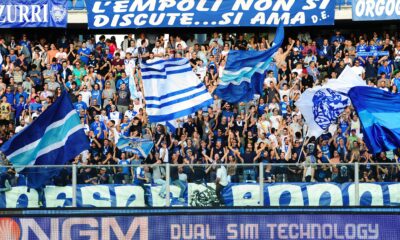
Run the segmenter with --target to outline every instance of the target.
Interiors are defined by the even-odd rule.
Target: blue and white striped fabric
[[[123,151],[132,152],[139,155],[140,156],[146,158],[150,152],[154,145],[153,141],[152,140],[137,138],[130,138],[123,136],[120,137],[117,144],[118,149],[122,150]]]
[[[146,109],[150,122],[160,122],[169,121],[189,115],[204,107],[211,105],[214,102],[204,85],[194,73],[187,59],[178,58],[178,59],[161,60],[151,63],[142,64],[142,75],[145,99],[146,101]]]
[[[217,96],[226,101],[231,103],[246,102],[253,100],[255,94],[262,94],[264,78],[265,73],[273,59],[273,56],[277,51],[281,45],[284,39],[284,30],[282,24],[278,28],[273,44],[267,51],[251,51],[233,50],[229,51],[227,58],[226,66],[225,66],[221,80],[215,92]]]
[[[67,93],[63,92],[61,96],[45,111],[34,121],[22,131],[17,134],[3,145],[0,150],[15,167],[16,171],[25,175],[28,180],[28,186],[34,188],[43,186],[50,178],[57,174],[60,169],[50,168],[35,168],[23,167],[20,165],[62,165],[73,159],[83,151],[89,148],[89,141],[84,131],[78,115],[71,102]]]

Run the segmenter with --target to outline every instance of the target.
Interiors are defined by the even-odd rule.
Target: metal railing
[[[249,181],[252,183],[258,184],[259,188],[259,206],[264,206],[264,187],[271,183],[265,180],[265,171],[267,167],[275,168],[287,169],[291,167],[296,167],[302,171],[306,168],[315,168],[322,166],[333,168],[337,167],[346,166],[351,167],[351,172],[354,172],[353,178],[354,190],[354,205],[360,205],[360,180],[361,176],[360,171],[360,166],[369,166],[369,168],[373,167],[384,166],[396,171],[400,171],[400,164],[391,162],[385,163],[339,163],[335,164],[325,163],[270,163],[248,164],[169,164],[153,164],[147,165],[143,164],[119,165],[75,165],[77,164],[69,165],[23,166],[12,166],[16,169],[23,167],[28,168],[45,168],[49,169],[54,168],[58,169],[63,168],[69,169],[71,178],[72,194],[72,207],[77,207],[77,197],[78,175],[87,168],[94,168],[98,169],[105,168],[108,170],[122,168],[120,169],[128,168],[128,169],[140,167],[147,167],[151,168],[157,166],[163,167],[165,170],[165,188],[166,192],[165,199],[165,206],[169,207],[171,204],[170,193],[171,195],[171,167],[188,167],[194,169],[191,167],[200,167],[206,169],[211,167],[213,171],[216,170],[218,166],[223,165],[228,168],[234,167],[237,175],[238,173],[238,169],[243,168],[247,169],[251,168],[255,177],[256,181]],[[130,176],[128,182],[123,183],[128,184],[134,180],[134,176]],[[243,179],[244,172],[240,177],[241,181],[248,182],[247,179]],[[287,183],[287,176],[283,178],[283,182]],[[7,168],[6,166],[2,166],[3,168]]]

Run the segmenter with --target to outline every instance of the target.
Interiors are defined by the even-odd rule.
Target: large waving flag
[[[253,100],[255,94],[262,94],[263,89],[264,75],[273,59],[274,55],[282,44],[284,37],[284,30],[282,24],[278,28],[273,44],[267,51],[251,51],[233,50],[229,51],[226,64],[221,79],[215,92],[217,96],[226,101],[231,103],[246,102]]]
[[[364,140],[369,150],[374,153],[378,153],[384,151],[392,150],[400,147],[400,95],[391,93],[383,90],[371,87],[355,87],[349,90],[349,96],[362,124]]]
[[[118,139],[117,148],[123,151],[132,152],[137,154],[142,157],[146,158],[150,152],[154,145],[153,141],[151,140],[144,139],[138,138],[134,138],[122,137]]]
[[[189,115],[204,107],[211,105],[214,101],[204,85],[194,73],[187,59],[176,59],[162,60],[151,63],[142,63],[142,75],[144,92],[146,103],[146,109],[150,122],[162,122],[172,120]]]
[[[347,94],[351,87],[360,86],[366,86],[366,84],[351,68],[347,66],[338,78],[329,80],[324,86],[317,86],[311,89],[307,89],[301,96],[299,100],[295,103],[304,117],[308,127],[308,136],[312,136],[319,137],[322,133],[328,129],[331,124],[336,122],[341,113],[350,105],[350,100],[347,95]]]
[[[43,186],[51,177],[57,175],[59,168],[34,168],[24,167],[20,165],[62,165],[73,159],[83,151],[89,148],[89,142],[88,138],[85,134],[78,115],[71,102],[67,93],[64,91],[60,97],[55,102],[27,127],[12,138],[3,145],[0,150],[5,154],[7,158],[15,167],[16,171],[24,174],[28,180],[28,186],[35,188]]]

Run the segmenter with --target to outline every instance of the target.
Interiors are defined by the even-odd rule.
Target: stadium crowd
[[[338,31],[328,38],[301,33],[286,40],[286,45],[279,49],[265,77],[264,94],[247,103],[231,104],[223,101],[214,95],[214,104],[178,121],[179,127],[173,132],[163,124],[149,123],[146,114],[146,105],[141,81],[140,62],[167,58],[188,58],[193,70],[206,86],[210,93],[214,91],[223,72],[228,52],[232,49],[255,51],[267,50],[270,44],[267,35],[238,35],[213,33],[206,42],[198,43],[194,37],[170,36],[166,40],[163,35],[151,38],[142,33],[135,38],[129,33],[122,42],[116,42],[114,37],[107,39],[103,36],[96,42],[94,36],[82,42],[70,41],[64,37],[55,42],[49,42],[44,38],[34,40],[25,35],[0,38],[0,52],[2,57],[0,81],[0,145],[25,128],[44,111],[66,90],[70,97],[90,140],[90,149],[70,162],[79,164],[78,184],[131,183],[141,184],[150,183],[165,185],[165,163],[180,164],[171,168],[171,181],[184,191],[186,182],[217,182],[223,186],[231,182],[258,181],[258,167],[236,166],[237,163],[265,163],[264,182],[343,182],[354,181],[354,167],[342,163],[367,163],[360,166],[360,181],[366,182],[381,181],[398,181],[400,177],[400,168],[386,163],[397,162],[400,151],[384,152],[377,155],[370,154],[363,141],[360,123],[354,111],[350,106],[329,130],[319,137],[305,138],[307,130],[301,114],[294,104],[305,90],[324,83],[331,78],[337,78],[343,70],[348,65],[371,86],[398,93],[400,86],[400,38],[389,34],[374,33],[370,36],[344,36]],[[144,160],[137,155],[120,151],[115,144],[120,135],[152,139],[155,145],[148,157]],[[71,184],[71,171],[65,168],[48,184],[62,185]],[[15,172],[11,169],[2,172],[0,184],[6,179],[12,179],[12,184],[23,184],[23,176],[15,177]],[[130,93],[129,80],[133,76],[138,93]],[[119,164],[125,167],[91,168],[85,166]],[[215,163],[226,163],[226,173],[216,167]],[[135,164],[150,164],[150,166],[129,167]],[[379,56],[373,53],[387,51],[387,55]],[[207,166],[187,166],[199,163],[208,164]],[[377,166],[368,163],[381,163]]]

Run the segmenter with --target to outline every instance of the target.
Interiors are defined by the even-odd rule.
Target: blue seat
[[[72,10],[73,8],[73,0],[67,0],[67,8],[68,10]]]
[[[75,2],[74,9],[77,10],[82,10],[86,8],[85,3],[85,1],[83,0],[76,0]]]

